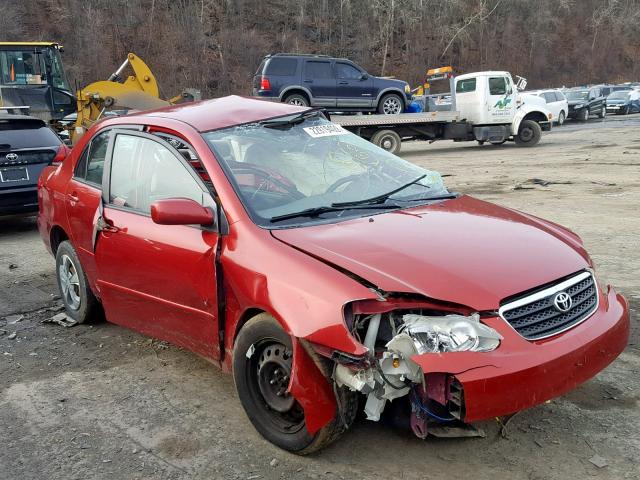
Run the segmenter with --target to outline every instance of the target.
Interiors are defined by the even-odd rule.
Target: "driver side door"
[[[215,255],[219,237],[217,229],[195,225],[158,225],[150,217],[150,206],[154,201],[169,198],[188,198],[214,210],[216,206],[207,188],[183,156],[167,142],[154,135],[138,132],[115,130],[110,146],[103,189],[103,219],[99,219],[95,250],[99,289],[107,318],[113,322],[184,347],[210,358],[219,358],[217,331],[217,308]]]

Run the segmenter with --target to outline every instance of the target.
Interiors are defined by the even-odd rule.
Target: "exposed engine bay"
[[[427,434],[427,421],[447,422],[460,421],[464,419],[464,393],[461,385],[453,375],[445,373],[430,373],[425,375],[422,369],[412,358],[417,355],[470,351],[485,352],[496,350],[503,336],[491,328],[481,323],[479,313],[469,315],[447,314],[423,310],[397,310],[389,312],[354,316],[351,328],[352,334],[368,348],[369,354],[367,361],[358,363],[339,362],[334,371],[334,379],[338,386],[345,386],[351,390],[366,395],[365,414],[369,420],[378,421],[388,402],[408,395],[411,407],[411,428],[418,437],[425,438]]]

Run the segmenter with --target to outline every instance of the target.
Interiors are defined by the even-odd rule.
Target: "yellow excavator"
[[[91,83],[77,92],[77,116],[74,127],[70,133],[73,144],[98,120],[104,116],[106,112],[125,113],[130,110],[143,111],[179,103],[200,100],[200,92],[193,89],[186,89],[183,93],[168,100],[161,100],[159,89],[156,79],[149,67],[137,56],[133,53],[129,53],[126,60],[119,67],[107,80]],[[122,81],[122,74],[128,65],[134,73]]]
[[[199,90],[187,89],[181,94],[168,100],[161,100],[156,78],[145,62],[133,53],[129,53],[125,61],[107,80],[94,82],[79,90],[74,98],[64,71],[61,55],[63,46],[55,42],[0,42],[0,113],[28,114],[43,119],[61,133],[68,131],[71,140],[74,144],[93,123],[106,115],[123,114],[132,110],[145,110],[200,99]],[[123,80],[122,75],[128,66],[133,73]],[[75,113],[75,121],[69,119]],[[74,122],[70,129],[69,122]]]

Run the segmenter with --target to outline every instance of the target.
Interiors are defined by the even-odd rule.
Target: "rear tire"
[[[244,410],[257,431],[266,439],[282,449],[301,455],[308,454],[324,447],[336,439],[346,430],[339,412],[332,421],[313,435],[307,431],[304,412],[299,403],[286,390],[291,372],[293,355],[291,338],[271,315],[262,313],[249,320],[241,329],[235,342],[233,354],[233,373],[236,389]],[[354,405],[355,396],[347,398],[351,393],[341,388],[340,405]],[[348,427],[355,417],[355,407],[349,416]],[[323,371],[324,375],[329,379],[330,372]],[[247,354],[252,347],[253,351],[247,359]]]
[[[371,138],[371,142],[377,146],[395,155],[399,153],[401,149],[401,137],[395,131],[391,130],[378,130]]]
[[[523,120],[520,125],[518,135],[515,136],[515,143],[519,146],[524,146],[528,147],[536,145],[540,140],[542,133],[541,127],[538,123],[533,120]]]
[[[284,102],[285,103],[296,106],[304,107],[308,107],[309,106],[309,102],[305,96],[301,94],[292,94],[285,97]]]
[[[377,109],[378,113],[388,115],[393,115],[402,113],[404,109],[404,104],[402,100],[399,95],[393,94],[387,94],[382,97],[378,105]]]
[[[100,313],[100,305],[90,288],[76,252],[71,243],[67,240],[61,242],[56,251],[56,277],[61,297],[64,304],[67,315],[78,323],[84,323],[98,317]]]

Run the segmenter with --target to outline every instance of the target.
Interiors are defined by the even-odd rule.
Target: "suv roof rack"
[[[321,54],[309,54],[289,53],[274,53],[276,54],[267,55],[267,57],[282,56],[286,56],[305,57],[315,57],[332,58],[334,58],[329,55]]]

